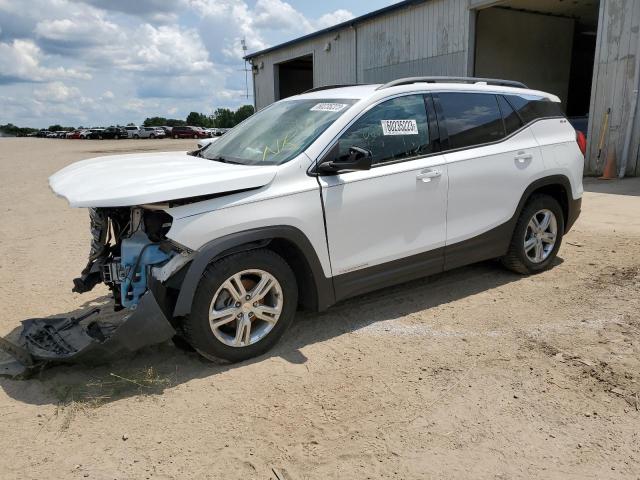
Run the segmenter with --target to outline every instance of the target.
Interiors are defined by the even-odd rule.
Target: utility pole
[[[248,72],[249,70],[247,66],[247,62],[245,58],[246,57],[247,47],[245,38],[241,39],[241,44],[243,52],[244,67],[243,69],[245,73],[245,80],[246,96],[247,100],[249,98],[248,81]]]

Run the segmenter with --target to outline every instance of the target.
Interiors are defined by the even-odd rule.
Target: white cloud
[[[350,11],[343,9],[337,9],[339,10],[322,15],[315,23],[316,29],[322,29],[330,27],[340,23],[342,23],[352,19],[355,16]]]
[[[283,0],[170,0],[28,0],[0,0],[0,97],[13,99],[10,103],[3,100],[3,116],[14,123],[44,126],[55,123],[105,125],[143,120],[145,116],[168,114],[180,118],[192,110],[209,113],[221,106],[233,108],[252,101],[245,98],[245,76],[243,71],[241,40],[245,38],[249,53],[352,18],[350,11],[342,9],[314,18]]]
[[[22,40],[16,39],[9,43],[4,43],[0,42],[0,84],[5,83],[28,82],[40,82],[51,80],[68,78],[83,79],[90,79],[91,75],[77,70],[60,66],[54,68],[43,66],[42,63],[45,58],[39,47],[32,40]]]
[[[82,96],[78,87],[68,86],[61,82],[54,82],[41,88],[34,89],[34,96],[37,100],[56,103],[60,103],[72,101],[79,101]]]
[[[260,30],[274,30],[287,29],[288,31],[297,32],[308,33],[314,29],[312,23],[301,13],[296,10],[289,4],[281,0],[257,0],[253,14],[253,26]]]
[[[150,72],[161,74],[172,74],[189,75],[208,72],[213,68],[213,64],[209,61],[208,53],[197,32],[193,30],[184,30],[174,26],[165,26],[155,27],[149,24],[144,24],[130,36],[129,40],[120,53],[123,57],[112,60],[126,70]]]

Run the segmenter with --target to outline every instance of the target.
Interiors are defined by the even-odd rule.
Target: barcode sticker
[[[381,123],[383,131],[383,135],[415,135],[419,134],[416,120],[381,120]]]
[[[342,110],[349,105],[345,104],[337,103],[318,103],[311,108],[310,111],[317,111],[334,112],[338,112]]]

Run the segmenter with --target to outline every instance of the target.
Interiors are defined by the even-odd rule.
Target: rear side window
[[[521,128],[523,124],[518,115],[510,104],[506,100],[503,96],[499,95],[497,97],[505,127],[506,134],[509,135]]]
[[[525,124],[529,123],[541,118],[560,117],[564,116],[559,103],[554,102],[544,97],[529,95],[504,95],[523,120]]]
[[[429,124],[423,95],[407,95],[386,101],[374,107],[357,120],[344,134],[338,142],[338,157],[347,156],[350,147],[359,147],[371,151],[374,164],[401,160],[428,154],[433,151],[429,133]]]
[[[495,95],[491,94],[471,93],[439,93],[438,96],[444,116],[449,139],[449,147],[454,149],[489,143],[502,139],[505,135],[503,120]]]

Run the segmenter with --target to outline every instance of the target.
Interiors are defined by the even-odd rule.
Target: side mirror
[[[349,147],[348,154],[337,159],[324,162],[318,165],[318,172],[326,174],[334,174],[346,171],[371,170],[372,164],[372,155],[371,151],[358,147]]]

